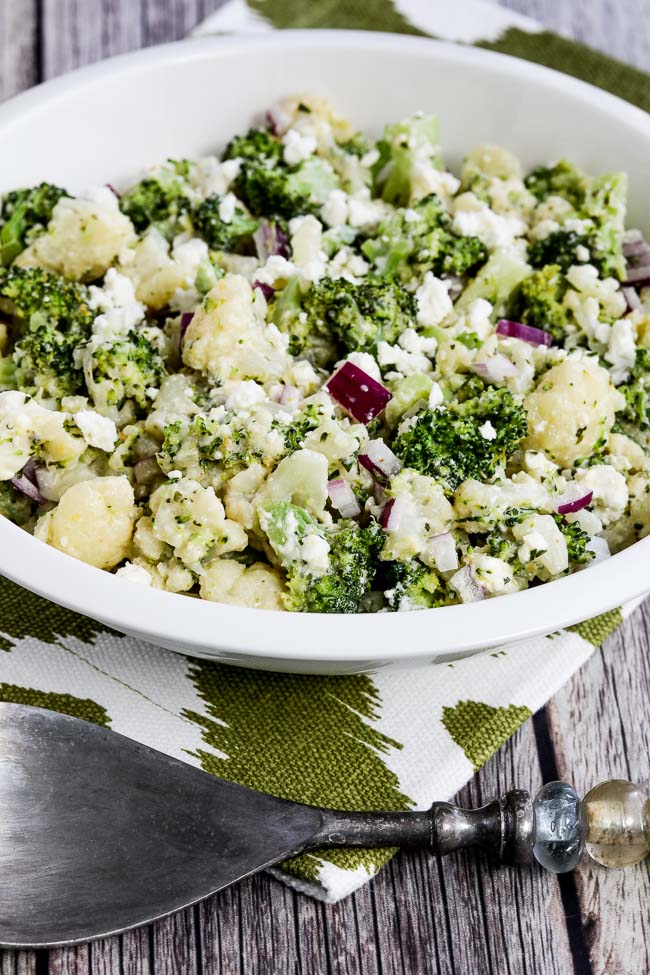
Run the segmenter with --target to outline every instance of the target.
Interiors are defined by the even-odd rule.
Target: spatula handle
[[[534,836],[534,821],[531,797],[527,791],[511,790],[499,798],[477,809],[463,809],[446,802],[436,802],[426,812],[349,812],[324,810],[322,827],[311,844],[314,848],[337,846],[426,848],[434,855],[441,856],[466,847],[478,847],[487,851],[504,863],[525,863],[531,861]]]

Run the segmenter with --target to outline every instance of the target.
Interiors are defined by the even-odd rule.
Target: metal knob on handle
[[[393,846],[425,848],[438,857],[466,848],[480,848],[506,864],[537,862],[550,872],[561,873],[575,869],[585,847],[591,858],[602,865],[613,868],[634,865],[646,857],[650,848],[650,801],[635,784],[621,780],[610,780],[594,787],[581,802],[573,786],[563,782],[551,782],[542,787],[533,801],[528,791],[514,789],[478,809],[464,809],[445,802],[435,802],[429,810],[421,812],[343,812],[324,810],[322,826],[310,844],[313,848],[333,846]]]

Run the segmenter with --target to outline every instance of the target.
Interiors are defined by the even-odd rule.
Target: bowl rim
[[[404,663],[499,646],[549,632],[606,612],[648,591],[650,582],[643,582],[643,558],[650,555],[650,536],[607,560],[587,568],[591,585],[585,587],[582,572],[518,593],[474,603],[413,612],[357,615],[284,613],[215,603],[135,585],[66,555],[0,517],[0,574],[64,607],[93,618],[120,631],[220,661],[234,653],[239,664],[258,659],[292,664],[347,663],[370,666],[391,661]],[[579,80],[531,62],[479,48],[427,38],[377,32],[325,30],[271,32],[267,34],[210,36],[178,41],[117,56],[41,84],[0,105],[0,129],[42,104],[62,98],[77,86],[156,63],[171,65],[209,55],[223,58],[262,49],[361,48],[386,54],[409,52],[458,63],[474,63],[487,71],[529,80],[546,88],[568,92],[586,105],[611,113],[650,140],[650,116],[618,97]]]

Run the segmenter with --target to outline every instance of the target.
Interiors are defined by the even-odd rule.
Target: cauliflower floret
[[[272,325],[266,325],[257,316],[250,284],[241,275],[229,274],[218,281],[194,316],[185,334],[183,346],[183,362],[189,367],[208,374],[212,379],[222,381],[251,379],[266,382],[280,378],[289,366],[290,360],[287,353],[287,338]]]
[[[39,519],[35,531],[35,536],[64,552],[91,565],[104,569],[111,569],[128,557],[136,516],[133,489],[125,476],[110,476],[86,480],[69,487],[62,496],[57,507]]]
[[[257,496],[257,508],[268,502],[281,501],[289,501],[299,507],[304,508],[322,521],[330,520],[324,511],[328,496],[328,464],[325,456],[313,450],[303,449],[295,452],[281,461],[263,485]]]
[[[221,559],[210,562],[203,572],[201,578],[200,594],[203,599],[226,604],[271,610],[285,610],[282,601],[284,585],[280,575],[269,566],[262,563],[256,563],[248,567],[232,560]]]
[[[190,567],[198,567],[203,559],[241,550],[247,546],[248,540],[246,533],[239,525],[227,518],[222,502],[217,498],[212,487],[205,488],[194,480],[184,478],[176,481],[163,483],[151,496],[150,505],[153,516],[153,530],[156,537],[172,547],[177,558]]]
[[[22,266],[41,266],[73,280],[93,280],[103,275],[121,253],[135,242],[137,238],[131,221],[120,211],[117,198],[113,192],[104,186],[76,198],[62,197],[55,206],[46,233],[38,237],[20,256],[16,263]]]
[[[152,587],[152,574],[143,566],[132,562],[128,562],[116,571],[115,575],[123,580],[148,587]]]
[[[268,473],[260,463],[252,463],[245,469],[236,474],[228,481],[225,491],[224,503],[227,516],[238,523],[248,531],[256,531],[258,524],[255,503],[257,494]]]
[[[419,554],[428,563],[428,542],[431,537],[448,531],[452,524],[454,514],[452,506],[445,497],[442,487],[432,478],[406,468],[390,481],[390,494],[395,498],[386,530],[387,539],[381,557],[388,560],[397,559],[406,561]],[[430,564],[435,567],[433,559]]]
[[[529,433],[524,445],[525,450],[540,450],[562,467],[570,467],[576,459],[590,455],[601,438],[608,436],[614,424],[616,411],[625,407],[625,398],[613,386],[609,373],[592,358],[571,356],[542,375],[535,389],[524,399],[529,419]]]
[[[454,308],[449,293],[449,282],[436,278],[431,271],[425,273],[423,284],[416,290],[417,312],[417,320],[420,325],[427,327],[439,325]]]
[[[0,480],[9,480],[23,468],[32,454],[37,452],[47,463],[63,465],[76,462],[86,448],[85,440],[69,432],[66,428],[71,419],[69,414],[46,409],[21,392],[12,390],[0,392]]]
[[[547,488],[525,472],[519,472],[510,479],[504,479],[494,484],[487,484],[471,479],[464,482],[457,488],[454,499],[454,505],[456,516],[468,531],[486,531],[496,522],[500,520],[509,508],[533,508],[543,511],[553,511],[553,501]]]
[[[464,236],[476,236],[491,250],[510,247],[516,239],[525,233],[526,227],[524,223],[518,216],[510,214],[506,215],[496,213],[484,202],[478,199],[474,193],[469,192],[455,198],[453,229],[455,233]]]
[[[629,437],[624,434],[611,434],[607,443],[607,449],[612,466],[623,473],[643,471],[647,469],[649,465],[648,457],[642,447]]]
[[[593,491],[593,498],[591,504],[603,525],[607,526],[621,517],[627,507],[629,495],[625,477],[610,465],[594,465],[594,466],[576,471],[574,479],[586,492]]]
[[[183,235],[176,237],[170,250],[170,245],[157,228],[151,227],[133,249],[122,254],[122,273],[133,282],[137,299],[157,311],[170,303],[177,290],[191,288],[194,284],[200,265],[210,259],[207,244],[197,238],[189,239]]]
[[[135,553],[152,562],[157,562],[163,559],[169,553],[169,549],[166,543],[158,538],[155,534],[153,520],[148,516],[142,516],[137,522],[135,529],[133,540],[133,548]]]
[[[518,554],[521,562],[538,574],[538,568],[545,570],[551,577],[559,574],[567,570],[569,566],[568,551],[564,536],[551,515],[532,514],[527,516],[512,528],[512,535],[521,543]]]
[[[647,476],[635,475],[628,480],[627,485],[629,493],[629,508],[627,513],[608,527],[606,531],[606,537],[611,549],[615,553],[650,534],[650,480]]]
[[[293,263],[305,279],[312,281],[318,281],[325,272],[327,258],[322,249],[322,226],[314,215],[308,215],[293,218],[290,222],[289,227],[291,235],[291,250]]]

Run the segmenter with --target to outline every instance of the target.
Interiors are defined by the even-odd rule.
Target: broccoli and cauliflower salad
[[[638,230],[626,230],[626,179],[623,173],[592,176],[565,160],[525,172],[509,150],[483,144],[470,153],[457,176],[446,168],[439,149],[436,118],[418,114],[387,127],[377,142],[354,129],[321,99],[302,95],[270,109],[264,124],[232,139],[221,156],[164,162],[131,187],[104,186],[76,195],[49,183],[7,193],[0,201],[0,513],[59,550],[135,583],[224,603],[300,612],[349,613],[431,608],[512,593],[570,574],[636,541],[650,532],[650,248]]]

